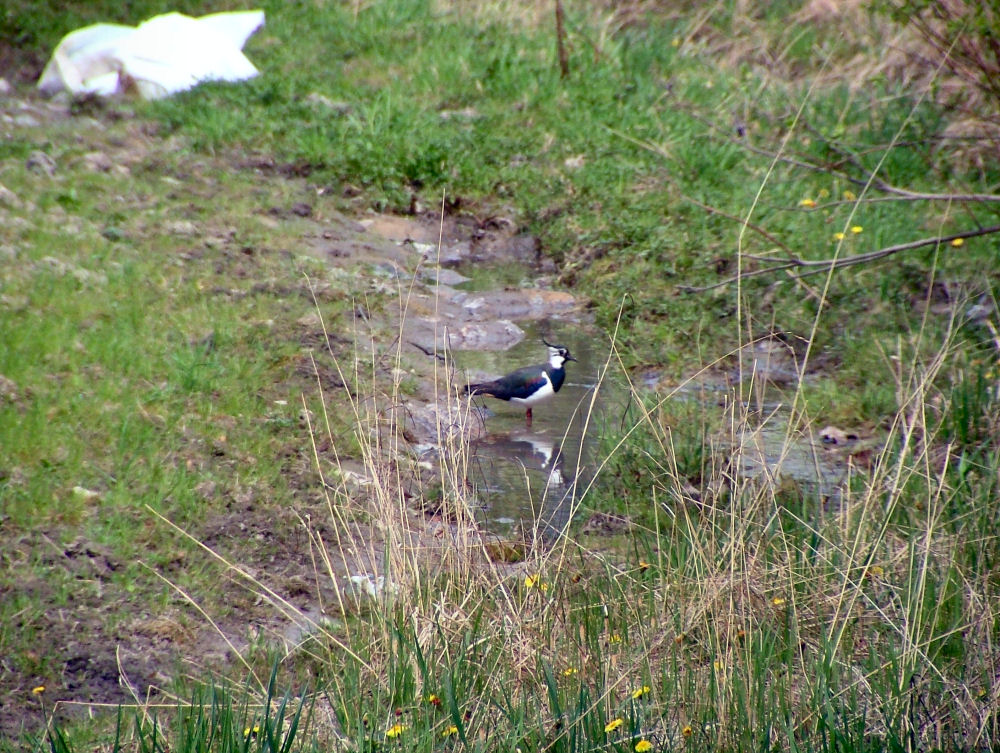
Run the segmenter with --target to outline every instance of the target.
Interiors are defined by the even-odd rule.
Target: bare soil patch
[[[442,220],[431,211],[404,217],[377,215],[346,218],[299,169],[277,167],[270,158],[189,153],[179,137],[161,135],[156,127],[135,117],[128,104],[41,99],[22,90],[2,101],[0,119],[14,135],[47,133],[54,140],[73,138],[78,157],[52,159],[51,169],[62,181],[90,171],[119,176],[132,208],[112,230],[134,243],[158,237],[169,255],[163,263],[182,265],[185,280],[205,280],[205,300],[225,303],[260,296],[289,311],[292,300],[343,305],[344,289],[326,280],[305,279],[296,269],[295,254],[305,252],[355,278],[357,299],[343,320],[321,322],[315,314],[257,325],[252,337],[266,343],[297,342],[301,349],[273,383],[246,386],[269,399],[298,394],[316,395],[317,383],[336,401],[351,392],[338,365],[369,357],[373,341],[386,347],[376,355],[378,377],[390,384],[395,363],[385,356],[399,340],[417,391],[400,410],[408,422],[407,440],[426,443],[433,434],[435,362],[445,348],[505,349],[524,336],[516,322],[549,317],[584,317],[581,304],[568,294],[548,289],[554,269],[544,260],[539,243],[506,217],[455,209]],[[318,575],[314,542],[337,539],[304,421],[274,429],[274,453],[281,460],[293,505],[275,505],[268,490],[239,482],[241,469],[257,461],[224,438],[242,421],[266,421],[264,416],[219,418],[219,440],[190,439],[170,461],[227,481],[207,481],[197,487],[206,507],[202,521],[187,533],[218,556],[178,544],[179,536],[149,516],[147,546],[161,563],[156,572],[175,585],[191,573],[215,573],[213,594],[190,594],[213,617],[215,627],[197,615],[180,585],[166,601],[129,588],[119,575],[127,563],[110,547],[74,535],[71,521],[41,530],[16,529],[0,520],[0,547],[5,553],[0,599],[19,594],[44,607],[40,621],[25,615],[4,628],[18,635],[34,635],[30,652],[5,658],[0,676],[0,733],[14,739],[44,723],[33,687],[45,685],[44,702],[60,718],[96,708],[168,698],[176,678],[240,672],[232,650],[245,651],[254,634],[281,641],[302,632],[251,581],[257,579],[289,606],[311,616],[334,612],[345,602],[337,591],[349,577],[378,566],[342,556],[331,563],[337,582]],[[522,264],[533,287],[469,292],[453,285],[465,278],[453,270],[468,262]],[[250,243],[221,217],[203,218],[203,206],[232,200],[231,191],[247,191],[251,184],[259,222],[275,236]],[[448,544],[447,523],[424,511],[413,511],[414,538],[429,550]],[[363,292],[382,289],[407,291],[412,307],[404,321],[396,304],[371,311]],[[378,550],[378,532],[359,523],[353,531],[360,541],[340,552]],[[152,197],[129,187],[136,175],[158,177],[163,193]],[[343,459],[327,440],[317,436],[316,453],[330,469]],[[217,345],[213,331],[196,336],[190,346],[209,353]],[[165,217],[189,215],[190,219],[151,221],[142,208],[157,204]],[[219,170],[238,176],[232,185],[219,176]],[[366,505],[364,489],[358,489],[356,504]],[[242,575],[224,566],[222,559],[239,566]],[[18,385],[18,394],[30,394],[31,385]],[[34,197],[23,195],[12,200],[31,203]]]

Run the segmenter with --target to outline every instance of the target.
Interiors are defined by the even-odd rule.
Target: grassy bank
[[[985,100],[976,121],[946,68],[917,69],[904,52],[922,52],[920,37],[861,6],[830,12],[788,3],[752,12],[738,3],[680,10],[566,3],[569,76],[560,75],[552,13],[526,4],[267,3],[268,24],[246,49],[264,75],[241,86],[209,85],[159,104],[114,104],[31,126],[10,125],[3,141],[3,271],[0,432],[3,557],[2,604],[6,747],[140,750],[747,750],[989,749],[998,742],[997,424],[997,249],[996,150]],[[557,282],[588,298],[609,334],[609,377],[624,383],[656,372],[657,388],[638,391],[605,443],[598,480],[579,501],[579,520],[610,512],[627,522],[608,537],[568,529],[553,547],[527,535],[517,557],[501,556],[470,522],[465,447],[459,440],[436,460],[433,519],[409,483],[419,472],[392,410],[411,387],[395,324],[407,291],[364,260],[329,262],[322,233],[350,235],[338,215],[440,205],[456,216],[510,219],[535,236],[559,269]],[[772,430],[838,457],[846,478],[835,496],[788,478],[746,475],[737,448]],[[61,702],[49,737],[38,731],[56,701],[120,702],[123,659],[142,674],[128,679],[131,706],[119,717],[97,705],[93,719]],[[371,600],[344,584],[359,569],[384,579]],[[762,351],[806,377],[798,381],[768,371]],[[687,396],[706,374],[716,390],[703,402]]]

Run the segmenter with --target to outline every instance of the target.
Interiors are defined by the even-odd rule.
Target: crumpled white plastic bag
[[[112,24],[98,24],[78,29],[65,36],[56,48],[38,83],[40,91],[51,94],[65,89],[74,94],[95,94],[105,96],[135,90],[145,99],[161,98],[190,88],[205,80],[242,81],[258,75],[258,71],[241,50],[246,40],[264,24],[264,12],[259,10],[218,13],[194,18],[175,12],[154,17],[135,27]]]

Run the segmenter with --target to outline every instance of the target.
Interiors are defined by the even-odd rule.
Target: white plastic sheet
[[[242,52],[246,40],[264,24],[263,10],[220,13],[194,18],[175,12],[154,17],[135,27],[112,24],[98,24],[79,29],[65,36],[56,48],[38,83],[38,88],[47,94],[67,90],[74,94],[96,94],[105,96],[134,90],[145,99],[161,98],[190,88],[206,80],[241,81],[258,75],[258,71]]]

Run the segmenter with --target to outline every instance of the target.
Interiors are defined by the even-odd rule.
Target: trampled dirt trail
[[[22,90],[0,100],[0,127],[11,142],[38,144],[22,160],[24,167],[71,190],[89,174],[103,174],[116,181],[128,207],[155,207],[161,217],[184,215],[183,209],[234,200],[248,201],[259,234],[274,231],[276,249],[291,245],[355,276],[358,298],[354,322],[320,322],[318,315],[276,325],[273,332],[301,343],[301,357],[280,389],[314,390],[317,376],[333,391],[340,380],[324,352],[331,347],[350,358],[398,353],[414,387],[403,412],[413,442],[432,442],[440,386],[433,381],[443,351],[506,349],[524,337],[522,323],[542,320],[585,321],[586,315],[575,297],[549,288],[537,240],[520,232],[510,218],[454,213],[441,220],[432,211],[404,218],[360,212],[353,218],[341,213],[324,188],[267,157],[203,155],[188,150],[182,136],[161,133],[156,124],[135,117],[127,103],[48,101]],[[318,583],[310,536],[336,539],[301,426],[289,430],[290,482],[303,501],[296,509],[274,509],[263,489],[206,483],[198,488],[206,503],[205,520],[191,536],[261,580],[285,603],[277,607],[246,579],[221,565],[215,604],[205,604],[217,627],[202,619],[178,591],[167,607],[156,606],[141,593],[129,593],[116,575],[126,564],[116,552],[62,528],[13,528],[0,522],[0,545],[10,562],[40,562],[38,567],[12,567],[0,583],[0,599],[18,595],[44,606],[42,623],[20,620],[3,628],[35,635],[30,652],[4,659],[0,680],[0,734],[14,738],[41,725],[40,701],[67,714],[161,698],[177,675],[204,679],[206,672],[228,673],[257,635],[280,642],[303,637],[309,627],[291,628],[303,614],[303,626],[334,604],[349,575],[364,577],[378,562],[334,561],[338,583]],[[124,218],[130,243],[168,249],[164,264],[181,263],[241,280],[259,278],[250,291],[269,295],[315,297],[321,303],[344,293],[324,281],[304,280],[295,264],[261,267],[263,254],[246,247],[226,221],[152,220],[139,210]],[[0,222],[87,225],[68,208],[39,209],[39,196],[0,187]],[[471,260],[516,265],[531,285],[469,291],[454,286],[464,278],[456,268]],[[241,457],[225,448],[202,447],[212,458],[188,456],[186,463],[237,476]],[[398,291],[400,303],[372,312],[364,310],[364,290]],[[204,568],[178,551],[158,573],[176,583],[186,570]],[[444,523],[414,514],[419,536],[440,544]],[[81,583],[79,592],[57,607],[64,597],[45,572]],[[247,293],[223,284],[206,289],[206,298],[222,302]],[[148,546],[170,549],[171,533],[160,530]],[[378,531],[357,527],[356,536],[376,540]],[[31,691],[40,684],[47,687],[41,697]],[[389,366],[379,378],[394,379]],[[219,175],[232,173],[231,184]]]

